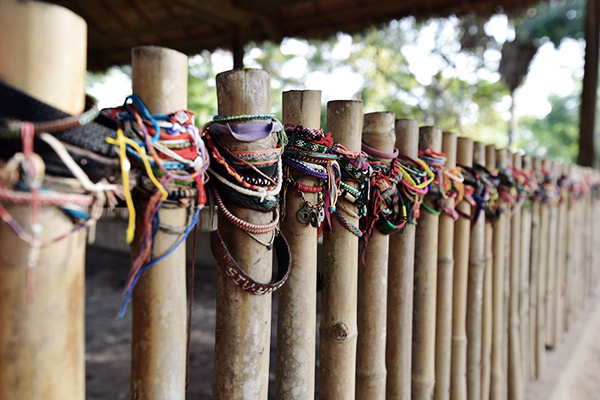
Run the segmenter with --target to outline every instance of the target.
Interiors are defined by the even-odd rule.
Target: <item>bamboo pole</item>
[[[586,209],[585,216],[587,238],[586,243],[587,247],[586,250],[586,276],[584,281],[586,285],[585,287],[586,305],[592,294],[592,276],[593,266],[594,268],[592,255],[593,253],[593,212],[591,191],[588,191],[586,198]],[[592,167],[586,167],[586,175],[588,178],[592,171]]]
[[[558,205],[552,202],[549,206],[549,235],[547,252],[549,253],[548,258],[546,278],[546,297],[545,301],[546,319],[546,348],[554,348],[556,344],[555,330],[556,320],[556,280],[557,260],[556,256],[557,246],[558,220]],[[546,168],[552,172],[551,184],[556,185],[555,167],[555,163],[549,161]]]
[[[583,286],[583,271],[585,259],[584,258],[585,247],[584,236],[584,231],[583,227],[585,218],[584,201],[583,197],[579,197],[575,204],[575,222],[576,220],[574,228],[576,241],[575,246],[576,258],[574,276],[575,275],[573,293],[573,318],[575,318],[579,315],[582,306]],[[576,173],[580,180],[582,177],[582,166],[576,166]]]
[[[266,399],[268,393],[270,336],[271,330],[271,294],[255,295],[242,290],[227,274],[224,267],[219,266],[217,273],[217,286],[215,344],[215,363],[213,399]],[[238,69],[218,74],[216,78],[217,88],[218,112],[221,116],[266,114],[270,113],[270,75],[265,71],[254,69]],[[270,281],[272,274],[272,251],[248,236],[245,232],[234,226],[225,218],[218,218],[218,229],[231,255],[246,273],[256,280],[263,282]],[[224,136],[219,139],[233,150],[255,150],[276,147],[276,137],[272,135],[254,142],[241,142],[232,137]],[[230,204],[226,207],[237,217],[254,224],[268,224],[272,218],[272,213],[263,213]],[[267,242],[271,239],[271,233],[258,235],[260,240]]]
[[[415,236],[416,222],[407,224],[402,231],[391,236],[389,242],[388,299],[386,351],[386,366],[387,370],[386,395],[387,399],[411,400],[412,331],[413,295]],[[400,153],[416,159],[418,154],[418,145],[419,129],[417,120],[399,119],[395,122],[396,146]]]
[[[4,400],[72,400],[85,398],[84,272],[85,258],[85,231],[81,231],[42,249],[35,267],[35,276],[31,289],[32,301],[26,301],[26,280],[30,247],[19,239],[6,223],[0,223],[0,292],[2,296],[0,303],[0,398]],[[84,20],[65,8],[44,3],[12,1],[0,1],[0,79],[39,100],[69,113],[79,113],[83,110],[87,31]],[[56,206],[41,206],[37,222],[41,230],[39,240],[44,242],[71,231],[74,226],[73,221]],[[6,210],[28,233],[32,232],[30,206],[3,203]]]
[[[549,254],[548,249],[550,217],[549,208],[547,204],[541,204],[540,209],[540,232],[539,255],[539,260],[537,278],[537,325],[536,330],[537,334],[536,339],[536,375],[539,379],[543,374],[543,370],[545,362],[545,342],[546,336],[545,332],[546,320],[545,302],[546,294],[546,279],[548,259]],[[543,160],[540,168],[547,162]]]
[[[503,323],[502,361],[502,366],[504,373],[504,381],[505,395],[508,395],[508,380],[509,376],[508,371],[509,351],[508,347],[509,343],[509,311],[511,268],[511,241],[512,209],[512,204],[506,206],[507,216],[505,220],[505,250],[504,261],[505,259],[504,270]],[[512,154],[507,150],[497,150],[497,163],[501,164],[501,168],[509,168],[512,164]]]
[[[471,220],[460,216],[454,227],[454,244],[455,268],[453,284],[452,340],[452,366],[451,399],[456,400],[467,400],[467,308],[468,289],[470,270],[470,246]],[[458,138],[457,163],[470,168],[473,164],[473,140],[469,138]],[[467,215],[471,215],[471,206],[464,200],[457,207],[458,211]]]
[[[286,201],[286,216],[281,223],[281,229],[289,244],[294,264],[286,283],[279,291],[278,302],[277,336],[276,387],[276,399],[281,400],[303,399],[314,398],[315,375],[316,313],[317,230],[310,225],[302,223],[296,218],[296,214],[304,205],[304,200],[294,190],[288,189]],[[321,109],[321,92],[316,90],[295,90],[283,92],[283,122],[310,128],[319,128]],[[319,184],[317,179],[306,175],[294,174],[294,180],[300,183],[312,186]],[[312,204],[318,204],[317,193],[303,193],[304,198]]]
[[[491,376],[490,399],[495,400],[504,399],[506,395],[506,377],[503,362],[505,349],[504,342],[505,333],[504,318],[505,255],[506,251],[506,228],[507,218],[506,205],[501,200],[500,205],[502,209],[500,216],[494,227],[493,242],[493,263],[492,286],[492,333]],[[498,166],[503,167],[506,165],[506,149],[496,150],[496,162]]]
[[[508,364],[508,398],[516,400],[522,399],[524,395],[522,370],[521,347],[519,301],[521,269],[521,256],[520,252],[521,248],[521,211],[522,203],[517,202],[512,210],[510,240],[511,240],[510,259],[510,280],[509,319],[508,352],[509,361]],[[513,156],[513,167],[516,171],[522,169],[522,156],[516,152]]]
[[[340,224],[338,220],[333,217],[330,231],[325,231],[323,241],[323,283],[320,334],[319,398],[330,400],[343,400],[355,398],[355,386],[357,325],[357,279],[358,257],[358,238]],[[332,133],[334,140],[343,145],[350,151],[361,151],[362,117],[362,101],[329,101],[327,107],[327,127]],[[355,226],[359,223],[357,219],[346,214],[347,221]]]
[[[142,275],[137,284],[132,297],[132,349],[131,372],[131,396],[140,399],[185,399],[186,361],[186,263],[185,246],[179,246],[164,260]],[[132,79],[133,93],[140,97],[151,114],[168,114],[175,111],[187,108],[187,79],[188,73],[187,56],[174,50],[159,47],[148,46],[134,48],[132,52]],[[168,221],[169,225],[185,226],[187,218],[186,207],[181,205],[164,203],[159,210],[159,220]],[[169,233],[159,230],[153,241],[153,254],[160,255],[167,253],[179,240],[179,234]],[[132,247],[132,258],[136,256],[141,245],[143,224],[142,211],[136,221],[136,237]],[[139,203],[140,207],[145,208],[145,204]]]
[[[433,395],[435,380],[435,334],[436,302],[438,231],[438,216],[424,210],[419,219],[415,235],[415,255],[413,321],[412,400],[431,399]],[[441,129],[434,126],[420,127],[419,138],[419,150],[425,150],[429,148],[437,152],[441,151],[442,139]]]
[[[575,245],[577,242],[576,238],[575,213],[576,208],[575,205],[576,200],[574,195],[569,192],[567,199],[567,233],[566,256],[566,267],[567,271],[566,276],[566,283],[564,321],[564,327],[567,332],[570,328],[572,321],[573,308],[572,301],[573,284],[574,280],[577,255]],[[573,179],[575,172],[575,166],[567,166],[567,174]]]
[[[482,325],[484,278],[486,263],[485,247],[486,241],[485,232],[486,228],[485,211],[482,211],[477,220],[470,223],[470,235],[469,262],[467,294],[466,319],[467,349],[467,400],[479,400],[481,396],[481,389],[482,385],[481,378],[482,340]],[[472,164],[485,165],[485,145],[481,142],[473,142],[473,149]],[[472,207],[469,214],[473,216],[474,211]]]
[[[537,346],[538,307],[538,292],[540,257],[541,257],[540,248],[542,235],[541,228],[541,203],[536,199],[532,200],[531,221],[530,262],[529,281],[530,285],[529,306],[529,373],[530,380],[540,377],[538,369]],[[541,170],[541,159],[536,157],[532,159],[532,173],[538,175]]]
[[[555,343],[560,343],[564,329],[564,321],[566,276],[567,262],[566,255],[567,233],[567,198],[561,188],[560,201],[558,208],[557,237],[556,252],[556,257],[557,261],[556,270],[555,301],[555,323],[554,327],[555,333]],[[564,165],[557,164],[556,172],[558,180],[561,178],[566,169]]]
[[[520,287],[519,300],[521,357],[523,389],[525,391],[531,375],[529,355],[530,353],[529,330],[529,313],[530,303],[529,296],[530,286],[529,282],[532,228],[532,207],[533,201],[526,198],[521,210],[521,236],[520,259]],[[531,156],[524,155],[522,159],[522,164],[523,170],[529,172],[532,168],[532,161]]]
[[[450,398],[451,377],[452,334],[453,286],[454,256],[453,252],[454,238],[454,220],[452,216],[446,213],[442,213],[439,218],[437,272],[437,298],[435,335],[436,339],[435,348],[435,377],[434,400],[444,400]],[[456,168],[457,147],[457,138],[455,133],[443,132],[442,137],[442,151],[446,156],[446,168],[451,169]],[[454,198],[449,198],[446,204],[448,208],[454,209]]]
[[[386,383],[386,366],[385,361],[388,265],[389,251],[389,236],[382,233],[375,229],[372,236],[369,240],[365,256],[365,265],[359,265],[358,272],[358,310],[357,323],[358,329],[356,383],[356,399],[374,400],[385,399]],[[395,117],[393,112],[376,112],[364,114],[363,142],[369,146],[385,153],[393,153],[395,142]],[[381,159],[387,162],[392,161],[388,159]]]
[[[486,261],[484,275],[484,282],[482,306],[482,350],[481,373],[481,400],[487,400],[490,398],[491,383],[491,372],[492,368],[491,363],[493,328],[493,269],[494,258],[493,255],[493,239],[495,232],[495,225],[492,218],[488,217],[485,220],[485,257]],[[491,145],[485,147],[485,166],[489,169],[495,168],[496,160],[495,146]]]

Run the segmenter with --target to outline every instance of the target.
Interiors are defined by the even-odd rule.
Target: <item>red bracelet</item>
[[[292,181],[292,185],[295,189],[308,193],[319,193],[323,191],[323,186],[315,186],[307,185],[294,181],[293,183]]]

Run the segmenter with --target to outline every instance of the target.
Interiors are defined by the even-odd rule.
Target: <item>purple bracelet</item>
[[[282,157],[283,161],[283,163],[302,173],[315,177],[319,179],[326,180],[328,179],[328,174],[315,171],[301,164],[289,159],[288,157]]]
[[[362,150],[368,154],[372,156],[384,159],[394,159],[398,157],[399,153],[399,152],[398,148],[394,148],[394,149],[393,153],[385,153],[378,150],[374,148],[369,146],[363,142],[362,143]]]

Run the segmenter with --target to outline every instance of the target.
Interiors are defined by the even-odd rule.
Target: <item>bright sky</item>
[[[546,43],[541,46],[530,67],[529,73],[523,85],[516,92],[517,116],[530,115],[542,118],[550,111],[550,104],[547,99],[550,94],[564,96],[573,92],[576,88],[576,79],[581,79],[583,72],[584,42],[566,39],[557,50],[551,43]],[[363,84],[363,78],[346,67],[338,67],[330,73],[319,72],[310,72],[305,77],[305,89],[321,89],[324,102],[335,99],[349,99],[354,97]],[[421,30],[420,36],[416,37],[413,44],[404,46],[402,51],[409,63],[409,67],[421,84],[426,85],[430,83],[432,77],[443,64],[429,53],[434,45],[435,28]],[[93,85],[88,91],[100,100],[100,107],[119,106],[131,91],[130,79],[118,69],[111,69],[106,83]],[[310,49],[305,41],[285,38],[281,45],[282,53],[297,56],[284,64],[281,73],[285,76],[301,78],[307,66],[305,57]],[[485,26],[486,33],[500,42],[514,39],[514,31],[509,25],[505,15],[496,15]],[[352,38],[348,35],[339,34],[338,42],[329,56],[333,60],[346,60],[350,54],[352,46]],[[232,60],[230,52],[218,51],[211,55],[215,75],[232,68]],[[441,71],[445,75],[456,76],[467,80],[476,78],[464,75],[470,61],[467,57],[460,56],[455,59],[458,67],[455,71],[447,70]],[[500,53],[495,50],[488,50],[484,55],[485,62],[496,66],[500,59]],[[256,66],[252,60],[260,55],[260,50],[255,48],[246,55],[245,64],[250,67]],[[508,97],[498,106],[508,120],[510,101]],[[485,70],[485,76],[479,76],[493,81],[499,79],[499,75]],[[456,28],[451,19],[443,28],[450,31]]]

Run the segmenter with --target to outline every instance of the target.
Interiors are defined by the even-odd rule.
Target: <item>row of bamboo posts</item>
[[[431,126],[420,128],[415,120],[395,119],[393,112],[363,113],[361,101],[331,101],[327,105],[327,131],[350,151],[360,151],[362,142],[386,154],[398,148],[400,153],[417,159],[418,149],[445,153],[447,167],[484,165],[491,170],[511,168],[539,176],[550,189],[560,183],[558,197],[543,200],[531,197],[511,203],[499,197],[500,218],[481,217],[473,224],[466,218],[423,211],[415,223],[388,237],[376,231],[365,255],[365,266],[359,262],[358,238],[333,219],[323,235],[323,260],[317,260],[318,229],[287,217],[280,226],[289,243],[293,261],[290,277],[278,293],[276,399],[314,399],[318,365],[318,396],[322,399],[427,399],[480,400],[523,399],[529,383],[544,375],[546,350],[558,346],[597,284],[600,243],[598,173],[590,169],[507,151]],[[0,247],[0,399],[84,399],[83,265],[84,245],[81,235],[43,249],[33,304],[25,303],[24,284],[27,251],[2,222]],[[135,399],[183,399],[185,395],[185,334],[186,320],[185,251],[183,247],[142,277],[134,294],[131,395]],[[213,398],[218,399],[266,399],[268,395],[272,294],[256,295],[240,290],[219,266],[217,285],[217,311]],[[187,57],[170,49],[146,47],[133,50],[133,89],[154,113],[168,113],[186,106]],[[262,70],[232,70],[217,76],[218,115],[266,114],[270,112],[270,76]],[[268,282],[272,274],[272,252],[220,217],[218,228],[234,259],[252,278]],[[283,122],[319,129],[322,96],[317,90],[283,92]],[[2,71],[2,79],[47,102],[52,102],[22,67]],[[14,4],[11,16],[33,15],[46,21],[56,16],[54,6],[40,9],[31,4]],[[41,221],[45,231],[71,224],[51,206],[44,206]],[[185,209],[174,203],[160,210],[162,219],[176,225],[185,224]],[[269,223],[270,216],[231,205],[233,213],[254,224]],[[36,31],[37,23],[27,27],[14,23],[14,29],[34,30],[28,39],[61,43],[70,31],[54,38]],[[273,136],[258,141],[235,144],[244,150],[274,147]],[[25,227],[30,219],[28,207],[6,206]],[[170,248],[175,238],[165,232],[156,238],[155,252]],[[35,79],[45,79],[57,87],[59,70],[36,71]],[[288,193],[287,214],[294,216],[304,201]],[[317,308],[317,265],[322,264],[320,323]],[[66,12],[64,26],[82,22],[76,16]],[[458,211],[469,216],[475,211],[464,201]],[[299,177],[302,183],[313,185],[316,178]],[[55,51],[56,55],[74,54],[75,48],[67,52]],[[67,93],[72,87],[52,93]]]

